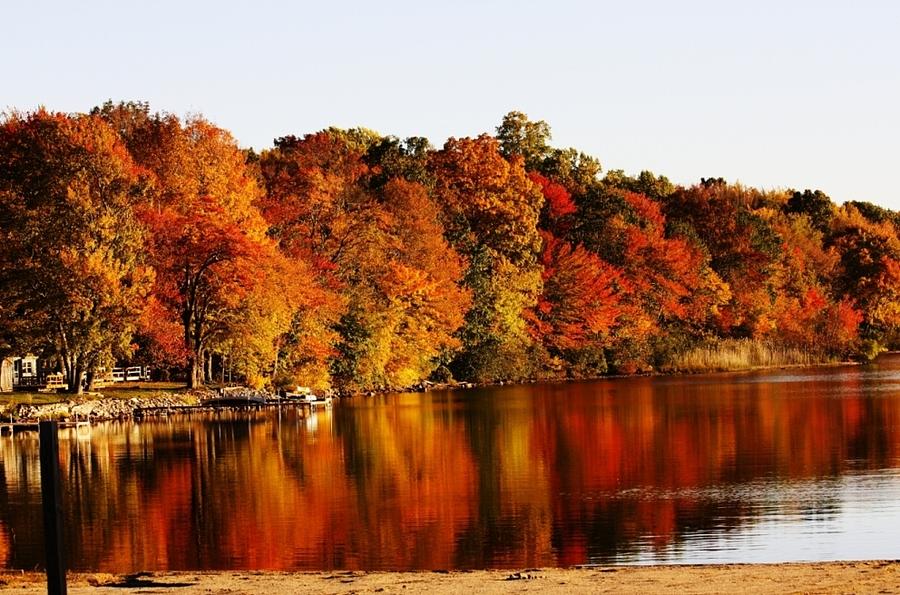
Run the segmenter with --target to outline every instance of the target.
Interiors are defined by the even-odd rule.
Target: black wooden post
[[[41,421],[39,424],[42,501],[47,572],[48,595],[67,595],[66,577],[66,569],[63,554],[62,511],[61,487],[59,463],[58,424],[54,421]]]

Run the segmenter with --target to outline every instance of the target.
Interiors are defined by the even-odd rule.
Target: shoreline
[[[45,416],[68,420],[82,418],[92,423],[136,418],[134,410],[151,407],[172,408],[172,414],[180,407],[200,405],[200,394],[205,396],[212,393],[215,389],[208,387],[177,392],[154,388],[151,383],[145,383],[145,387],[133,390],[146,390],[148,394],[124,398],[111,393],[94,392],[77,395],[58,393],[60,400],[41,404],[21,404],[8,406],[3,416],[13,414],[17,422],[32,422]],[[324,390],[338,400],[348,398],[366,398],[394,394],[473,390],[496,387],[526,386],[540,383],[561,384],[633,378],[682,377],[693,377],[706,375],[743,374],[771,370],[788,370],[865,365],[865,362],[847,361],[804,364],[785,364],[725,370],[681,371],[651,372],[631,374],[615,374],[584,378],[570,378],[536,379],[479,383],[469,382],[436,383],[424,381],[408,387],[374,390],[351,393],[336,389]],[[273,397],[276,393],[269,391],[258,391],[244,387],[247,392],[269,395]],[[900,352],[887,352],[885,354],[895,354]]]
[[[332,571],[310,572],[247,571],[150,572],[127,575],[100,573],[70,573],[67,580],[69,593],[177,592],[190,594],[216,592],[243,593],[404,593],[427,592],[434,595],[457,593],[519,593],[525,591],[547,593],[656,593],[678,591],[684,593],[715,593],[730,592],[753,593],[872,593],[900,591],[900,560],[873,560],[868,561],[804,562],[796,563],[633,566],[610,566],[508,570],[475,570],[392,572]],[[0,590],[14,590],[19,593],[46,593],[46,578],[43,573],[8,571],[0,571]]]
[[[338,390],[339,398],[368,397],[396,393],[430,392],[441,390],[467,390],[497,387],[524,386],[541,383],[552,384],[563,384],[579,382],[590,382],[619,379],[669,377],[673,378],[709,375],[740,374],[773,370],[808,369],[849,366],[860,366],[872,363],[853,360],[796,364],[780,364],[755,366],[743,368],[726,369],[660,371],[645,372],[630,374],[615,374],[578,378],[557,378],[514,380],[480,383],[476,382],[432,383],[427,381],[405,388],[372,390],[353,393],[344,393]],[[881,355],[899,354],[900,351],[890,351]]]

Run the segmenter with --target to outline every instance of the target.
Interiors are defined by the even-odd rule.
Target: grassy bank
[[[807,366],[835,362],[836,360],[820,354],[791,347],[786,347],[749,339],[727,339],[689,349],[674,356],[668,364],[659,371],[674,373],[690,373],[746,370],[751,369],[790,366]]]

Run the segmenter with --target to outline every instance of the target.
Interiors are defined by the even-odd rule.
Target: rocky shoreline
[[[122,398],[92,392],[63,402],[46,404],[20,404],[5,411],[0,411],[2,418],[12,418],[21,422],[33,422],[43,419],[104,421],[108,420],[133,418],[136,410],[150,408],[178,408],[200,404],[205,400],[223,394],[213,389],[203,388],[180,393],[160,391],[140,397]],[[521,381],[504,381],[480,383],[466,382],[439,382],[423,381],[407,387],[386,387],[361,391],[353,391],[342,389],[329,389],[313,392],[320,397],[336,398],[371,397],[387,394],[410,392],[429,392],[439,390],[460,390],[514,384],[529,384],[537,382],[569,382],[577,379],[562,379],[546,380],[533,379]],[[229,397],[239,398],[274,400],[281,394],[266,390],[258,390],[247,387],[234,387],[226,390]],[[831,363],[763,367],[733,371],[732,373],[757,371],[769,369],[785,369],[850,365],[858,365],[858,362],[829,362]],[[583,380],[597,380],[636,376],[607,375]],[[640,376],[680,376],[686,373],[653,373]]]
[[[270,391],[258,390],[246,387],[231,387],[225,391],[203,388],[180,393],[153,391],[145,395],[123,398],[96,393],[88,393],[62,402],[39,404],[21,403],[2,413],[2,417],[10,417],[18,422],[29,423],[50,419],[61,421],[103,421],[133,419],[140,416],[143,410],[156,409],[171,409],[171,413],[202,405],[211,398],[222,397],[238,400],[244,399],[253,400],[275,401],[278,395]],[[325,396],[335,396],[334,391],[326,391]]]
[[[113,397],[83,398],[56,403],[42,404],[18,404],[8,414],[21,422],[34,422],[43,419],[52,419],[70,421],[101,421],[132,418],[136,409],[150,407],[180,407],[198,404],[199,400],[195,393],[185,394],[162,393],[158,395],[144,397],[120,398]]]
[[[370,397],[384,394],[397,393],[428,392],[436,390],[451,390],[476,388],[480,386],[491,386],[492,384],[481,384],[470,382],[433,382],[427,380],[405,387],[386,387],[361,391],[331,390],[325,392],[329,393],[333,393],[333,396],[346,397],[352,397],[359,396]],[[495,384],[498,385],[504,385],[502,381]]]

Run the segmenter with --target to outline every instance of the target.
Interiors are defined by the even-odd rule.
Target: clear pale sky
[[[900,210],[900,188],[895,179],[900,156],[900,1],[643,1],[590,2],[470,1],[164,2],[10,0],[0,3],[0,108],[32,109],[39,105],[58,111],[86,111],[108,99],[149,101],[153,109],[181,114],[199,112],[233,133],[243,146],[267,148],[278,135],[310,133],[328,126],[365,126],[385,134],[426,136],[438,147],[448,137],[491,132],[506,112],[515,109],[551,124],[554,146],[573,146],[598,157],[605,169],[650,170],[687,184],[712,176],[766,188],[819,188],[837,201],[866,200]]]

